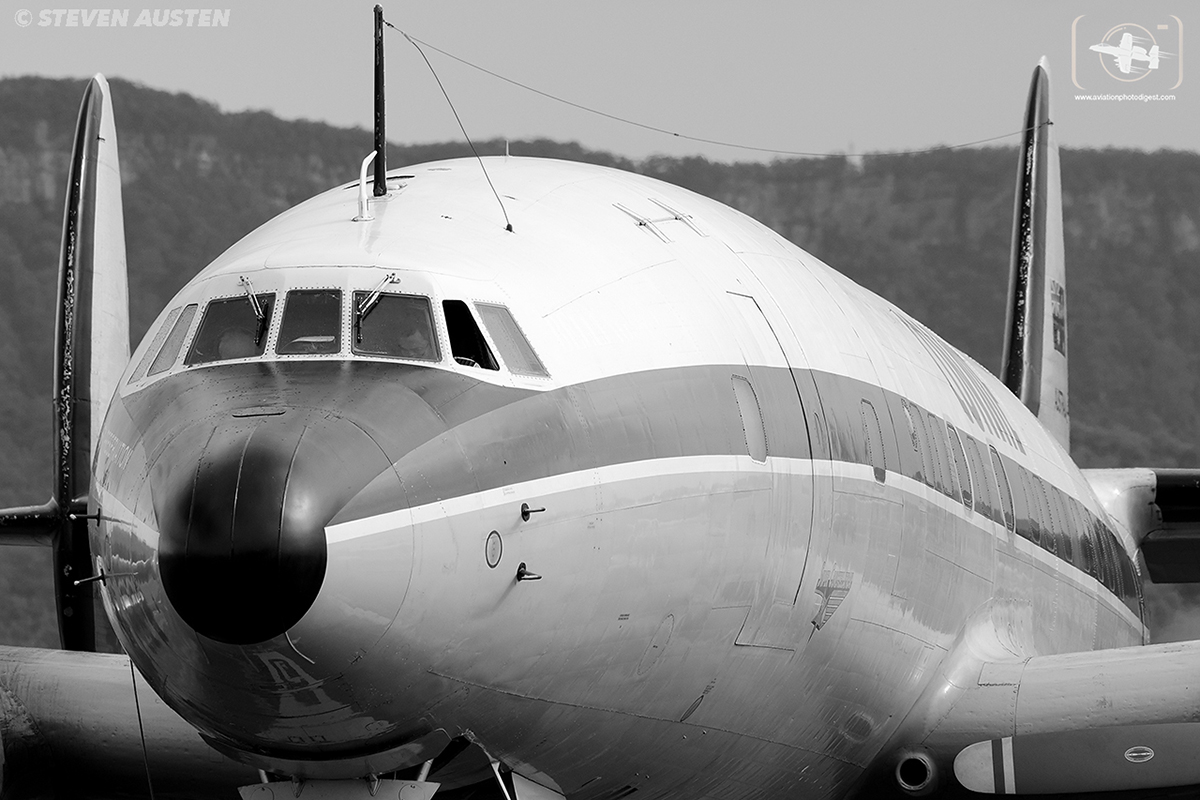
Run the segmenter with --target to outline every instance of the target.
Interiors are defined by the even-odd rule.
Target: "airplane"
[[[913,318],[757,222],[719,202],[647,177],[582,163],[514,157],[451,160],[386,169],[382,96],[382,12],[376,8],[376,145],[357,178],[288,210],[233,245],[178,292],[131,353],[119,158],[109,85],[98,74],[83,93],[68,184],[56,325],[55,482],[49,502],[0,512],[0,539],[53,547],[62,651],[0,647],[0,782],[4,798],[42,796],[576,800],[1081,794],[1119,789],[1136,798],[1199,785],[1198,642],[1148,645],[1141,581],[1196,581],[1200,471],[1159,469],[1081,470],[1071,461],[1061,183],[1044,59],[1033,72],[1020,149],[1003,369],[997,378]],[[96,598],[125,654],[94,651]]]
[[[1120,71],[1124,74],[1131,74],[1133,61],[1148,62],[1148,69],[1158,69],[1160,56],[1158,44],[1154,45],[1148,53],[1144,47],[1133,45],[1133,35],[1127,32],[1123,34],[1119,45],[1115,46],[1103,43],[1093,45],[1088,48],[1098,53],[1112,55]]]

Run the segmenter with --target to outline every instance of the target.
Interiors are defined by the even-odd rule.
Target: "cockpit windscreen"
[[[254,357],[263,354],[269,328],[274,294],[263,293],[213,301],[209,303],[185,362],[188,366],[218,361]]]
[[[429,298],[420,296],[366,292],[354,292],[355,333],[353,349],[355,353],[432,361],[439,361],[440,357]]]
[[[296,290],[288,292],[275,351],[280,354],[325,354],[338,353],[341,349],[341,294],[339,290],[326,289],[322,290]]]

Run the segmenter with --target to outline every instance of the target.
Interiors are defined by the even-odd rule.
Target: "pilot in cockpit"
[[[418,359],[429,359],[433,352],[429,338],[427,321],[415,314],[405,314],[399,316],[396,342],[398,346],[397,355],[403,358]]]

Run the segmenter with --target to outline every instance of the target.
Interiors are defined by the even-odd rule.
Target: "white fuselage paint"
[[[354,224],[356,187],[334,189],[280,216],[230,249],[184,289],[168,308],[237,293],[244,274],[260,293],[313,285],[368,290],[393,271],[407,292],[508,305],[549,371],[549,379],[477,370],[447,361],[437,367],[502,387],[573,397],[584,429],[591,423],[579,401],[599,382],[701,368],[749,378],[791,368],[806,404],[790,435],[811,440],[814,457],[772,453],[781,420],[766,417],[767,458],[761,464],[746,450],[602,461],[595,441],[566,468],[477,490],[465,475],[461,491],[332,523],[326,530],[330,566],[320,596],[289,637],[238,651],[184,631],[160,590],[133,582],[109,582],[117,630],[151,683],[186,716],[188,683],[206,680],[227,688],[231,707],[246,695],[245,677],[185,666],[201,652],[213,664],[276,659],[292,664],[321,712],[307,727],[313,747],[342,729],[323,720],[368,715],[394,727],[397,704],[372,706],[372,698],[396,696],[452,735],[468,733],[520,774],[584,800],[637,789],[640,796],[839,796],[907,730],[922,728],[945,661],[975,625],[1003,631],[995,646],[1014,658],[1138,643],[1145,635],[1140,619],[1092,576],[890,465],[882,483],[872,466],[827,456],[836,405],[858,420],[860,397],[815,396],[810,377],[907,399],[1052,485],[1101,520],[1105,514],[1069,457],[1001,384],[968,358],[961,361],[1020,440],[1020,448],[977,422],[901,312],[750,219],[714,201],[644,177],[563,162],[487,159],[516,231],[508,233],[475,161],[415,166],[389,198],[371,203],[374,222]],[[724,425],[740,413],[730,389],[723,408],[678,408],[680,426]],[[126,498],[130,518],[109,528],[153,550],[144,510]],[[180,365],[120,391],[127,398],[188,369]],[[902,418],[883,425],[892,453],[908,433]],[[488,566],[484,548],[492,530],[504,540],[498,566]],[[542,580],[514,581],[521,561]],[[622,435],[639,437],[634,407]],[[547,510],[521,520],[521,503]],[[137,619],[122,613],[136,590]],[[148,459],[133,442],[133,466]]]

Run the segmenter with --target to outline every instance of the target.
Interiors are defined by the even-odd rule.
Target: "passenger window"
[[[441,360],[434,327],[430,300],[423,296],[379,293],[359,291],[354,293],[355,329],[353,351],[360,354],[389,356],[415,360],[434,361]]]
[[[937,488],[945,495],[955,500],[959,499],[955,489],[952,463],[947,447],[947,439],[943,424],[937,417],[929,415],[927,428],[929,432],[930,447],[936,467],[936,471],[938,483]]]
[[[340,290],[293,290],[287,294],[276,350],[280,354],[325,354],[336,353],[341,350],[342,307]]]
[[[981,450],[981,445],[972,437],[962,432],[959,436],[963,442],[973,480],[975,509],[982,515],[998,522],[1003,522],[996,510],[997,504],[994,498],[995,491],[994,480],[991,476],[990,463],[985,460]]]
[[[937,491],[945,492],[945,482],[942,473],[942,467],[939,462],[938,451],[929,433],[930,425],[923,410],[913,405],[912,410],[917,426],[917,430],[925,456],[925,463],[927,472],[926,481],[929,486]]]
[[[1096,575],[1098,581],[1110,590],[1113,584],[1112,573],[1114,567],[1107,543],[1107,530],[1101,526],[1095,541],[1095,546],[1097,566]]]
[[[1051,500],[1054,514],[1059,521],[1058,537],[1056,543],[1058,555],[1065,560],[1070,560],[1072,549],[1070,539],[1074,524],[1072,513],[1071,500],[1060,490],[1056,487],[1051,487]]]
[[[952,456],[954,461],[961,492],[962,501],[965,507],[969,510],[973,508],[973,498],[971,478],[965,453],[957,431],[951,423],[946,424]]]
[[[981,463],[981,473],[988,504],[988,510],[983,512],[997,523],[1003,525],[1004,519],[997,478],[988,452],[988,446],[980,442],[971,440]]]
[[[452,353],[455,361],[466,366],[498,371],[498,366],[487,344],[466,303],[459,300],[445,300],[443,304]]]
[[[1105,527],[1100,538],[1102,561],[1104,565],[1104,583],[1108,589],[1119,596],[1122,594],[1121,570],[1119,566],[1118,547],[1114,538],[1109,530]]]
[[[1019,473],[1019,481],[1025,500],[1025,517],[1018,520],[1018,532],[1020,533],[1023,519],[1027,527],[1025,537],[1035,544],[1040,544],[1042,533],[1042,518],[1043,514],[1038,494],[1038,489],[1034,484],[1034,478],[1028,471],[1021,469]]]
[[[507,307],[495,304],[475,303],[484,325],[500,352],[501,357],[511,372],[516,374],[548,377],[548,373],[534,351],[528,340]]]
[[[1096,553],[1096,547],[1094,543],[1098,526],[1098,522],[1094,521],[1089,525],[1088,529],[1084,534],[1080,544],[1081,554],[1081,569],[1094,577],[1098,577],[1098,561]]]
[[[1054,487],[1052,499],[1055,507],[1055,513],[1060,522],[1059,534],[1056,542],[1058,555],[1065,560],[1069,560],[1072,552],[1071,535],[1074,528],[1073,512],[1070,499],[1060,490]]]
[[[187,334],[198,308],[198,304],[189,304],[184,309],[172,328],[162,348],[152,363],[148,374],[152,376],[167,370],[175,363]]]
[[[1121,547],[1110,530],[1106,538],[1110,555],[1111,563],[1111,580],[1110,587],[1115,595],[1123,596],[1124,592],[1121,565]]]
[[[173,308],[158,330],[153,340],[147,348],[137,367],[128,380],[127,385],[132,384],[140,380],[145,376],[153,358],[157,355],[168,333],[181,312],[182,307]]]
[[[263,353],[269,328],[274,294],[264,293],[211,301],[207,307],[185,363],[189,366],[217,361],[255,357]]]
[[[1068,496],[1064,498],[1068,509],[1069,523],[1061,542],[1061,554],[1063,559],[1070,563],[1074,563],[1074,540],[1083,531],[1083,514],[1086,513],[1082,506],[1074,499]]]
[[[1138,597],[1138,578],[1134,570],[1134,564],[1127,554],[1118,540],[1116,545],[1120,548],[1118,558],[1122,580],[1122,598],[1135,599]]]
[[[994,446],[989,446],[992,467],[996,477],[999,489],[1003,516],[1003,523],[1009,531],[1015,531],[1015,512],[1012,491],[1000,457]]]
[[[999,480],[996,474],[993,463],[989,457],[987,446],[980,442],[978,446],[990,498],[991,510],[990,516],[996,522],[1007,527],[1005,519],[1005,510],[999,487]]]
[[[1035,480],[1039,488],[1043,519],[1041,543],[1043,548],[1052,553],[1057,553],[1056,539],[1062,523],[1056,517],[1053,505],[1050,501],[1050,494],[1053,490],[1053,486],[1048,486],[1044,480],[1035,476]]]
[[[914,418],[914,411],[909,402],[902,398],[901,402],[907,420],[911,446],[917,457],[918,470],[916,475],[916,479],[932,486],[933,484],[930,474],[930,468],[926,456],[924,444],[924,436],[918,433],[916,422]]]
[[[881,483],[886,481],[886,454],[884,450],[882,432],[878,417],[873,405],[869,400],[863,399],[860,404],[860,412],[866,438],[867,458],[869,463],[873,468],[875,479]]]

